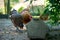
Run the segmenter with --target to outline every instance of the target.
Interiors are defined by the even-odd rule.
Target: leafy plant
[[[53,24],[57,25],[56,24],[60,22],[58,22],[60,19],[60,0],[47,0],[49,1],[49,5],[47,5],[45,10],[44,13],[49,14],[50,18],[53,22]]]
[[[39,16],[40,14],[40,7],[38,6],[32,6],[30,9],[30,11],[33,17],[34,16]]]
[[[24,8],[24,7],[20,7],[18,10],[19,14]]]

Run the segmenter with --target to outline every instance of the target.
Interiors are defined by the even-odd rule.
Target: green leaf
[[[24,8],[24,7],[20,7],[18,10],[19,14]]]

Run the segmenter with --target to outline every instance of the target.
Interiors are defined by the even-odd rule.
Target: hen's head
[[[19,13],[17,11],[17,10],[14,9],[10,11],[10,15]]]
[[[32,17],[29,11],[25,10],[21,13],[21,14],[23,18],[23,23],[26,24],[31,21]]]

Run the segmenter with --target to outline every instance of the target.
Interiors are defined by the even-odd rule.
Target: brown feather
[[[23,23],[25,24],[29,22],[30,22],[32,17],[28,11],[25,11],[21,13],[21,14],[23,18]]]

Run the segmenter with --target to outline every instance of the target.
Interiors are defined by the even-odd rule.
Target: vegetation
[[[18,0],[11,0],[11,2],[19,3],[18,2],[20,1]]]
[[[44,13],[49,14],[50,19],[48,19],[52,21],[52,24],[56,24],[54,25],[59,24],[60,16],[60,0],[48,0],[49,2],[49,4],[47,5],[45,10]]]
[[[19,14],[24,8],[24,7],[20,7],[18,10]]]
[[[34,16],[39,16],[40,14],[40,7],[38,6],[32,6],[30,9],[31,15]]]
[[[3,14],[3,10],[4,9],[0,8],[0,14]]]

